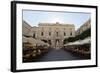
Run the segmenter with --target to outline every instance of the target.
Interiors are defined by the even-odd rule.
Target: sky
[[[41,11],[27,10],[23,10],[23,20],[25,20],[29,25],[34,26],[38,26],[39,23],[57,23],[55,22],[70,24],[74,24],[75,26],[75,30],[76,30],[82,25],[89,19],[91,18],[91,14],[89,13],[83,13],[79,12],[81,13],[77,12],[78,13],[74,12],[61,12],[47,11]]]

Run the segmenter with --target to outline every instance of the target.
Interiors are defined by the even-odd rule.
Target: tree
[[[82,40],[86,38],[87,37],[91,36],[91,28],[90,28],[86,30],[79,35],[78,35],[74,37],[65,38],[63,43],[66,44],[68,42],[73,42],[77,40]]]

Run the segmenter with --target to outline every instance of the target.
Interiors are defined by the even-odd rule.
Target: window
[[[51,46],[51,40],[48,40],[48,42]]]
[[[33,38],[35,38],[35,33],[33,33]]]
[[[70,32],[70,36],[72,36],[72,32]]]
[[[49,36],[51,36],[51,32],[49,32]]]
[[[58,36],[58,32],[56,32],[57,37]]]
[[[64,36],[66,36],[66,33],[64,31]]]
[[[41,36],[45,35],[43,34],[45,33],[41,32]]]

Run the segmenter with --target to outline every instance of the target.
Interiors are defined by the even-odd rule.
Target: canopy
[[[23,42],[28,42],[36,46],[37,45],[45,45],[49,46],[49,44],[43,42],[43,41],[35,39],[31,37],[27,37],[29,38],[23,36],[22,40],[23,38]]]
[[[71,45],[81,45],[80,40],[74,42],[70,42],[64,45],[64,46]]]
[[[63,46],[71,45],[74,43],[72,42],[70,42],[66,44]]]
[[[27,38],[23,36],[22,35],[22,40],[23,42],[27,42]]]
[[[81,41],[82,44],[86,44],[91,43],[91,38],[89,37]]]
[[[37,45],[45,45],[49,46],[49,44],[44,42],[40,40],[35,40],[37,41]]]
[[[72,45],[82,45],[81,41],[78,40],[78,41],[73,42]]]
[[[81,45],[89,43],[91,43],[91,38],[89,37],[87,38],[86,38],[83,40],[79,40],[74,42],[70,42],[64,45],[64,46],[71,45]]]

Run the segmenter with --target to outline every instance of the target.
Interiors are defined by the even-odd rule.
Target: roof
[[[57,23],[39,23],[38,26],[73,26],[74,28],[74,24],[69,24],[56,22]]]

